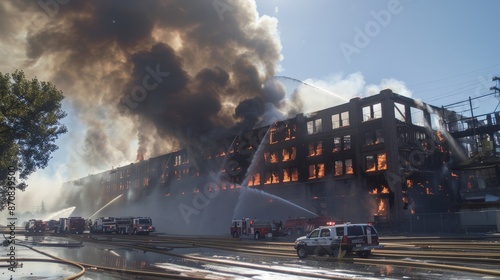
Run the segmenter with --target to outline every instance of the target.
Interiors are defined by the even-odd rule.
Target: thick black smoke
[[[15,17],[40,19],[35,23],[27,21],[21,26],[27,33],[25,49],[29,68],[44,64],[54,84],[63,90],[75,107],[78,116],[87,129],[85,143],[93,147],[84,149],[89,163],[99,158],[111,165],[116,158],[116,150],[126,155],[127,141],[114,141],[113,138],[138,139],[138,152],[144,156],[149,157],[181,148],[199,149],[223,136],[251,128],[263,120],[266,110],[279,108],[284,95],[280,88],[263,86],[274,74],[281,57],[281,47],[276,29],[277,21],[267,16],[259,17],[254,2],[225,0],[133,1],[129,0],[93,1],[73,0],[63,4],[56,1],[15,1],[1,4],[0,13],[8,15],[0,20],[7,26],[21,25]],[[5,13],[13,10],[17,13]]]

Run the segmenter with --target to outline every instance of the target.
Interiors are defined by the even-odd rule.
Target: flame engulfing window
[[[312,120],[307,122],[307,129],[308,135],[310,135],[322,132],[323,131],[322,126],[322,119],[315,119],[317,120]]]
[[[348,174],[353,174],[353,168],[352,159],[346,159],[345,162],[345,173]]]
[[[334,176],[339,176],[344,175],[353,174],[352,159],[346,159],[342,160],[338,160],[334,162]]]
[[[290,168],[286,169],[283,169],[283,182],[298,181],[298,169],[296,168]]]
[[[387,168],[386,158],[386,154],[384,153],[377,155],[377,164],[378,162],[377,169],[380,170],[386,170]]]
[[[317,156],[322,154],[322,141],[315,141],[317,142],[309,143],[309,156]]]
[[[386,155],[385,153],[380,153],[382,154],[370,155],[365,156],[365,163],[366,167],[365,172],[370,172],[380,170],[387,170]]]
[[[283,161],[290,161],[295,160],[296,156],[296,147],[288,147],[283,149],[282,152]]]
[[[266,175],[266,181],[263,183],[266,184],[279,183],[279,172],[277,171],[266,171],[265,177]]]
[[[256,173],[250,177],[250,178],[247,185],[250,186],[259,186],[261,182],[260,181],[260,172],[258,172]]]
[[[334,175],[337,176],[343,175],[343,161],[339,160],[334,162]]]
[[[278,142],[291,140],[296,138],[296,124],[292,123],[284,122],[286,123],[281,123],[276,126],[277,127],[272,127],[270,130],[270,143],[273,144]]]
[[[323,163],[319,163],[317,164],[309,165],[309,179],[313,179],[322,178],[325,176],[324,169],[324,165]]]
[[[264,155],[264,159],[266,163],[277,163],[279,160],[279,156],[277,151],[273,151],[271,152],[265,152]]]

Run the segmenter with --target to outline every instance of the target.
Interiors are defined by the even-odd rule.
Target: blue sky
[[[405,83],[413,96],[433,105],[445,105],[490,92],[489,88],[495,84],[491,81],[492,75],[500,75],[500,38],[498,34],[500,1],[469,1],[461,0],[425,1],[411,0],[339,1],[319,0],[311,1],[257,0],[257,8],[260,14],[266,14],[277,18],[284,59],[281,63],[283,70],[280,74],[303,80],[310,78],[327,80],[328,75],[337,74],[347,75],[356,72],[361,72],[367,84],[378,84],[382,79],[393,78]],[[355,36],[359,33],[360,29],[369,39],[367,44],[360,45],[359,52],[353,53],[347,59],[340,46],[344,43],[356,47]],[[499,100],[493,97],[481,99],[483,110],[493,111]],[[373,14],[386,15],[390,13],[390,18],[377,19]]]

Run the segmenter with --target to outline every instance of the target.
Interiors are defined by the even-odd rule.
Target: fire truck
[[[148,217],[121,217],[116,219],[116,232],[124,234],[144,234],[148,235],[156,230],[152,223],[152,219]]]
[[[46,228],[46,223],[41,220],[31,219],[26,224],[25,228],[26,232],[44,232]]]
[[[95,220],[91,230],[91,233],[104,233],[108,234],[117,232],[116,219],[112,217],[100,217]]]
[[[297,234],[298,235],[302,235],[309,232],[318,227],[323,226],[332,226],[336,224],[335,219],[329,217],[323,216],[319,216],[317,217],[304,217],[290,218],[286,220],[283,229],[287,235]]]
[[[230,230],[231,235],[235,238],[242,237],[248,237],[256,239],[259,239],[267,237],[273,237],[273,228],[270,222],[261,221],[254,219],[246,218],[241,219],[233,219],[232,224]]]
[[[63,233],[72,233],[77,234],[82,233],[85,229],[85,220],[81,217],[70,217],[68,218],[60,218],[59,221],[59,226],[57,229],[58,232]]]
[[[59,221],[57,220],[51,219],[53,220],[44,221],[46,224],[46,230],[50,231],[57,232],[57,228],[59,227]]]

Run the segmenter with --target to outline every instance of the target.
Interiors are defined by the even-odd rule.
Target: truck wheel
[[[257,231],[254,235],[254,239],[258,240],[259,238],[260,240],[260,233],[258,232]]]
[[[137,229],[134,229],[133,234],[133,235],[137,235]]]
[[[238,232],[236,231],[234,231],[232,235],[233,238],[238,238],[239,236]]]
[[[297,233],[300,237],[303,233],[303,232],[302,228],[298,228],[300,229],[297,229]]]
[[[287,233],[288,236],[291,236],[292,234],[293,233],[291,228],[288,228]]]
[[[306,248],[303,246],[299,246],[297,249],[297,256],[301,259],[302,259],[306,258],[307,254]]]

